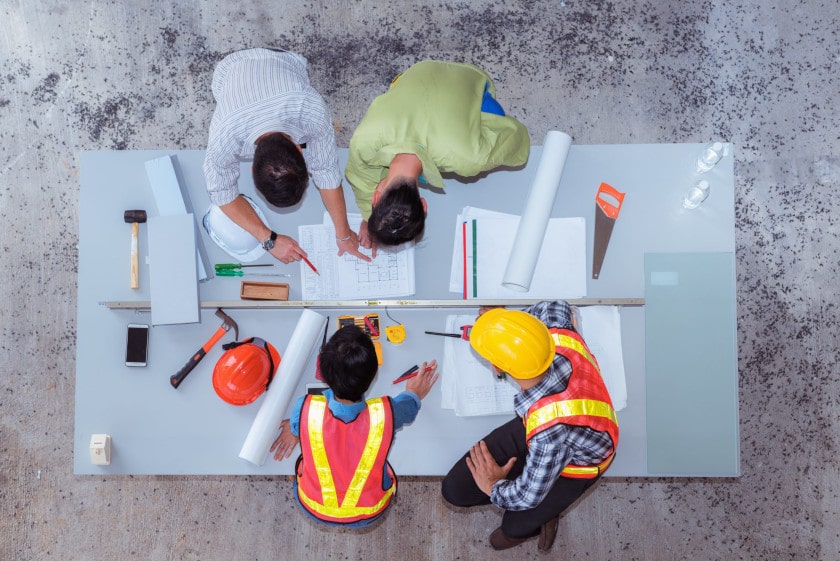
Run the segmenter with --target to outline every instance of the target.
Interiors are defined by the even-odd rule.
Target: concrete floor
[[[840,155],[838,0],[689,2],[670,0],[433,0],[421,3],[362,0],[205,2],[6,0],[0,3],[0,384],[0,560],[175,559],[556,559],[621,560],[837,559],[840,555],[838,428],[840,377],[837,348]],[[726,141],[735,144],[742,477],[728,480],[662,479],[605,480],[562,521],[558,541],[550,556],[539,556],[533,542],[503,554],[491,551],[485,541],[500,519],[494,508],[459,513],[442,505],[436,479],[404,480],[399,501],[381,525],[361,533],[317,528],[296,511],[286,479],[252,477],[77,477],[72,474],[78,220],[78,160],[80,149],[203,148],[213,104],[209,85],[214,64],[230,51],[261,45],[282,45],[309,58],[311,78],[331,106],[343,147],[367,105],[398,71],[426,57],[467,61],[483,66],[496,78],[501,104],[527,125],[535,144],[553,127],[569,132],[578,144]]]

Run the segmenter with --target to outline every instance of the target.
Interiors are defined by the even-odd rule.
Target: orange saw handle
[[[612,219],[617,219],[624,199],[625,193],[620,192],[610,185],[602,182],[600,185],[596,194],[596,203],[607,216]],[[601,196],[605,194],[617,201],[617,206],[610,201]]]
[[[186,377],[204,357],[209,351],[224,335],[230,328],[227,324],[219,327],[212,337],[196,352],[178,373],[170,377],[170,382],[173,387],[177,389],[181,383]]]

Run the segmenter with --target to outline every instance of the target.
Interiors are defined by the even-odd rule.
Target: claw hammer
[[[169,378],[172,386],[177,389],[181,383],[216,343],[232,328],[235,330],[235,339],[238,340],[238,325],[231,317],[224,313],[221,308],[217,308],[215,315],[223,320],[222,324],[213,335],[189,360],[179,372]]]

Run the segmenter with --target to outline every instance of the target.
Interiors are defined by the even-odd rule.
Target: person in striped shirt
[[[367,261],[368,257],[359,252],[359,239],[348,223],[331,114],[323,98],[309,83],[306,59],[297,53],[258,48],[235,52],[225,57],[216,67],[211,87],[217,105],[211,121],[204,170],[209,198],[230,220],[255,238],[255,246],[259,244],[284,264],[301,259],[306,253],[293,237],[276,233],[262,221],[248,200],[240,194],[238,186],[240,162],[253,158],[252,174],[255,186],[270,204],[280,207],[288,207],[299,203],[311,178],[335,226],[338,255],[349,253]]]

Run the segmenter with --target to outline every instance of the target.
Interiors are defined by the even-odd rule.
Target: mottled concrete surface
[[[168,559],[532,559],[543,558],[644,560],[833,559],[840,558],[840,469],[836,460],[840,385],[837,359],[840,154],[838,2],[568,0],[398,1],[206,2],[0,1],[0,411],[0,560]],[[396,72],[426,56],[481,64],[496,78],[502,104],[525,123],[535,144],[553,127],[568,131],[578,143],[698,142],[721,138],[735,144],[742,478],[727,480],[606,480],[562,521],[558,542],[550,556],[539,556],[533,543],[497,555],[485,544],[500,515],[491,508],[464,514],[443,506],[435,479],[405,480],[398,502],[381,525],[361,533],[316,528],[295,510],[287,480],[257,477],[77,477],[72,474],[79,151],[85,149],[203,148],[213,105],[209,87],[213,65],[229,51],[259,45],[282,45],[308,56],[312,81],[330,103],[344,147],[366,106]]]

